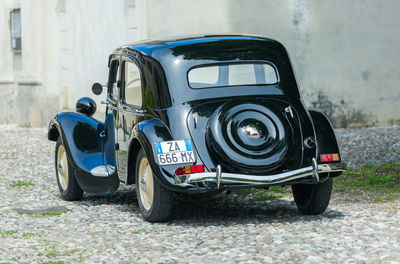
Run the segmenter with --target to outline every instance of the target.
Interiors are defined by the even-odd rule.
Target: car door
[[[123,55],[121,58],[121,88],[119,104],[119,115],[117,120],[118,148],[117,152],[118,172],[120,180],[126,183],[128,175],[128,161],[129,141],[131,137],[131,133],[133,128],[137,123],[142,114],[141,110],[142,106],[142,82],[141,73],[138,62],[135,57],[127,56]]]
[[[119,142],[118,133],[118,128],[117,123],[118,125],[119,111],[119,103],[121,96],[120,92],[121,80],[121,73],[120,56],[115,54],[110,56],[109,63],[109,76],[107,86],[107,101],[106,116],[111,113],[113,116],[114,128],[115,135],[114,150],[118,150],[118,140]],[[118,156],[115,152],[117,161],[117,170],[118,168]]]

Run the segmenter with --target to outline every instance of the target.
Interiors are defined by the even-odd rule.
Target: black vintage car
[[[64,200],[79,200],[84,192],[93,193],[107,193],[116,191],[120,183],[136,184],[137,197],[141,215],[147,221],[164,221],[171,215],[173,192],[198,193],[211,193],[238,188],[259,187],[265,188],[272,185],[291,185],[295,201],[300,211],[305,214],[320,214],[328,207],[332,189],[332,178],[340,175],[345,168],[331,124],[323,113],[306,109],[301,98],[287,52],[279,42],[266,38],[236,35],[232,36],[202,36],[160,41],[147,41],[117,48],[109,58],[109,73],[107,87],[105,122],[101,122],[91,117],[96,111],[96,103],[91,99],[86,97],[79,100],[76,106],[77,113],[65,112],[57,114],[50,123],[48,133],[49,140],[56,141],[55,162],[58,186]],[[95,83],[91,90],[98,96],[102,91],[102,85]]]

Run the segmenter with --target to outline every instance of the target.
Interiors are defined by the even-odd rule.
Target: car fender
[[[313,110],[309,110],[314,126],[315,137],[317,150],[317,159],[320,163],[320,154],[329,154],[336,153],[340,155],[339,147],[337,141],[333,128],[328,118],[321,112]]]
[[[50,121],[48,133],[48,140],[56,141],[60,136],[66,151],[68,160],[74,169],[76,178],[80,187],[85,191],[91,193],[109,193],[114,191],[118,188],[119,184],[118,176],[115,167],[116,162],[115,158],[114,139],[114,126],[112,114],[108,115],[105,122],[103,123],[93,118],[83,114],[70,112],[63,112],[58,114]],[[106,168],[107,175],[100,176],[94,172],[94,168]]]
[[[146,154],[147,158],[152,169],[156,179],[166,188],[172,190],[179,191],[180,188],[174,184],[174,180],[173,176],[168,173],[159,166],[155,158],[154,151],[154,144],[161,141],[167,141],[174,140],[169,129],[161,120],[157,119],[150,119],[137,124],[134,128],[133,133],[133,138],[138,140],[141,146]],[[136,158],[131,157],[128,159],[136,161]],[[131,143],[135,140],[131,139]]]

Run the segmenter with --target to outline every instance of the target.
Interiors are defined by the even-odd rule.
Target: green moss
[[[4,237],[7,236],[13,236],[15,234],[20,233],[16,230],[6,230],[4,231],[0,231],[0,236]]]
[[[49,211],[43,212],[39,215],[44,216],[57,216],[62,214],[68,212],[68,210],[61,210],[59,211]]]
[[[32,181],[32,180],[25,181],[23,180],[18,180],[16,181],[12,181],[14,182],[9,185],[13,188],[18,188],[30,186],[34,186],[35,185]]]
[[[30,238],[36,236],[36,234],[34,233],[28,232],[26,232],[22,234],[22,237],[25,238]]]
[[[46,217],[51,216],[58,216],[69,211],[70,210],[59,210],[55,211],[45,211],[40,213],[30,214],[28,215],[34,218]]]

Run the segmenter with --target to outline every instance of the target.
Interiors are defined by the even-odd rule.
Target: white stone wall
[[[141,24],[146,23],[145,1],[139,0],[42,0],[38,1],[26,0],[1,0],[0,5],[0,30],[6,34],[0,34],[0,123],[16,123],[22,126],[34,126],[47,125],[54,114],[61,110],[74,110],[76,100],[84,96],[96,97],[91,93],[91,85],[95,82],[105,83],[108,77],[107,68],[108,57],[117,46],[146,38],[146,25],[139,28]],[[9,13],[14,8],[21,8],[22,52],[17,54],[11,52],[10,44]],[[96,98],[99,111],[96,117],[103,118],[104,107],[100,103],[101,97]]]
[[[10,51],[10,34],[5,34],[4,32],[9,32],[10,23],[9,19],[9,12],[12,8],[12,0],[5,0],[1,2],[2,4],[2,8],[0,8],[0,32],[2,32],[0,35],[0,123],[9,123],[13,122],[13,108],[14,88],[13,68],[14,66],[12,54]]]

